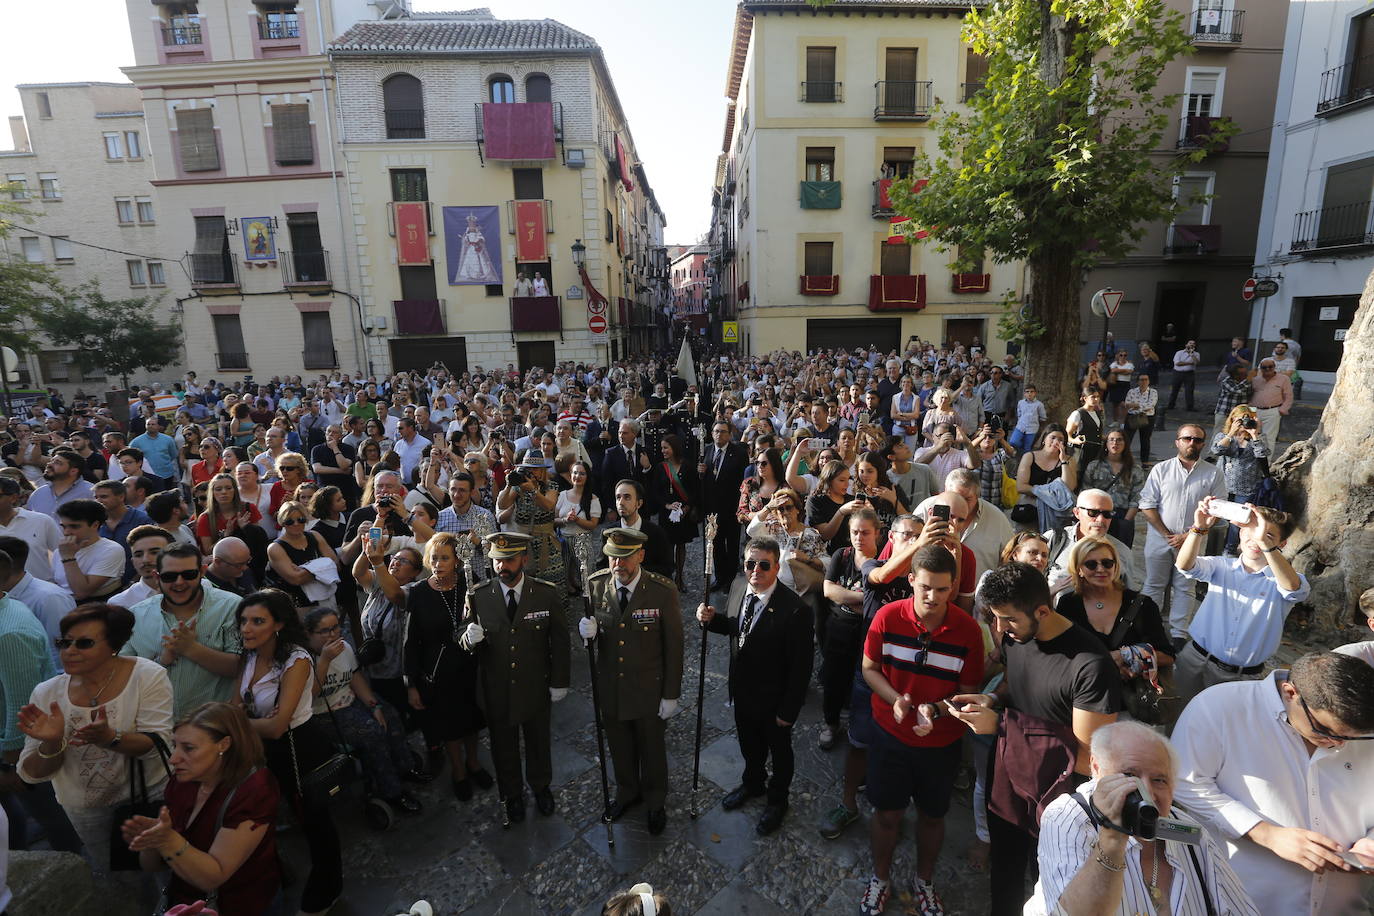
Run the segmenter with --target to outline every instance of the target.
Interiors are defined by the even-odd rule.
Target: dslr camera
[[[529,478],[527,473],[518,469],[509,472],[506,478],[508,485],[515,487],[519,486],[526,482]]]
[[[1249,429],[1256,429],[1258,424],[1256,418],[1247,416],[1242,418],[1241,422],[1242,428]]]

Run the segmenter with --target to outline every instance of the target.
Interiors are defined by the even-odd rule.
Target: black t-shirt
[[[108,460],[98,451],[93,451],[90,455],[85,457],[82,475],[85,480],[93,484],[98,482],[106,477],[108,473]]]
[[[808,527],[818,528],[830,522],[841,507],[819,489],[808,498],[806,512],[806,523]],[[827,551],[833,553],[847,545],[849,538],[848,526],[841,524],[828,542]]]
[[[1104,714],[1119,712],[1122,708],[1119,673],[1097,636],[1075,624],[1055,638],[1045,641],[1032,639],[1022,644],[1006,636],[1002,643],[1011,706],[1024,713],[1055,723],[1071,725],[1073,708]]]
[[[356,537],[360,528],[365,527],[370,528],[376,523],[377,513],[375,506],[369,505],[354,510],[349,516],[343,542],[347,543]],[[406,536],[413,535],[413,531],[402,519],[401,513],[405,512],[405,508],[398,503],[396,509],[387,516],[386,534],[392,536]]]
[[[1172,654],[1172,642],[1162,620],[1158,607],[1152,599],[1142,596],[1140,606],[1132,623],[1119,641],[1110,640],[1110,633],[1102,633],[1096,630],[1089,621],[1082,597],[1069,591],[1060,598],[1057,608],[1058,612],[1099,639],[1104,647],[1109,651],[1118,649],[1122,646],[1144,643]],[[1112,630],[1137,596],[1137,592],[1124,590],[1121,606],[1113,623]]]
[[[871,623],[878,610],[888,603],[913,596],[913,590],[906,575],[899,575],[885,585],[873,585],[869,576],[873,571],[882,567],[887,561],[874,559],[864,562],[862,570],[864,594],[863,608],[865,620]]]
[[[826,568],[825,579],[835,583],[844,589],[863,590],[863,573],[855,564],[856,554],[852,547],[847,547],[832,553]],[[853,612],[853,607],[846,605],[841,609],[847,612]],[[841,608],[835,602],[829,602],[832,607]]]

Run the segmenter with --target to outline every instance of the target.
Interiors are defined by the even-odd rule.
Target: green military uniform
[[[478,656],[483,697],[499,791],[503,799],[518,798],[523,795],[520,765],[520,739],[522,732],[525,744],[525,779],[535,793],[548,789],[552,778],[551,747],[551,689],[567,689],[570,675],[570,640],[564,600],[557,586],[525,574],[514,588],[519,597],[512,617],[502,581],[496,576],[468,590],[465,623],[477,622],[485,632],[484,638],[469,650]],[[492,556],[512,556],[527,550],[528,539],[522,535],[502,532],[487,537]]]
[[[601,714],[614,767],[618,802],[629,802],[641,796],[649,810],[662,809],[667,791],[667,765],[664,720],[659,717],[660,700],[678,700],[681,691],[684,643],[682,619],[676,587],[670,579],[640,568],[638,581],[623,607],[617,592],[620,584],[609,569],[595,573],[589,579],[590,600],[597,620],[598,670]],[[614,528],[608,535],[607,553],[615,550],[613,539],[626,537],[625,548],[632,553],[644,543],[641,532]],[[637,537],[631,542],[625,532]]]

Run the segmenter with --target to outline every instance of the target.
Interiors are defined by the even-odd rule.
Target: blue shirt
[[[48,637],[45,644],[54,664],[60,670],[59,653],[52,641],[60,636],[60,622],[65,615],[75,609],[76,603],[70,592],[59,586],[26,573],[8,593],[8,597],[24,605],[38,621]]]
[[[175,438],[164,433],[160,433],[154,438],[145,432],[130,442],[129,447],[141,450],[149,463],[155,475],[164,479],[176,478],[179,453]]]
[[[131,550],[127,540],[129,535],[133,530],[141,525],[153,525],[152,521],[145,511],[136,507],[126,507],[126,511],[118,524],[111,528],[107,522],[102,524],[99,529],[99,536],[117,542],[124,548],[126,556],[126,564],[123,581],[130,582],[134,577],[134,571],[131,560]]]
[[[1306,599],[1311,591],[1308,581],[1301,574],[1299,588],[1290,592],[1280,587],[1269,565],[1254,573],[1245,568],[1240,558],[1202,556],[1195,559],[1193,568],[1182,572],[1185,577],[1210,584],[1207,594],[1189,626],[1189,635],[1208,652],[1227,664],[1246,667],[1263,663],[1274,653],[1280,642],[1286,618],[1295,604]]]
[[[25,744],[25,736],[17,727],[18,711],[29,701],[34,688],[57,674],[48,650],[51,646],[44,628],[29,609],[13,598],[0,598],[0,709],[4,719],[0,724],[0,751],[17,751]]]
[[[210,649],[233,654],[242,653],[235,613],[241,601],[241,597],[203,581],[204,594],[201,606],[195,617],[195,634],[198,642]],[[219,676],[186,658],[179,658],[167,671],[173,689],[174,705],[173,715],[177,720],[206,702],[227,701],[234,695],[235,678]],[[170,634],[178,619],[162,609],[162,595],[155,595],[130,608],[136,620],[132,635],[120,651],[120,655],[140,657],[159,662],[162,652],[162,638]]]
[[[1015,429],[1021,432],[1033,435],[1037,433],[1041,423],[1045,422],[1047,418],[1046,410],[1044,404],[1037,399],[1033,401],[1023,398],[1017,402],[1016,409],[1017,418]]]
[[[78,478],[70,488],[60,495],[55,493],[51,484],[44,485],[31,494],[26,507],[31,511],[45,513],[56,520],[56,510],[61,506],[75,499],[92,499],[94,493],[92,484],[82,478]]]

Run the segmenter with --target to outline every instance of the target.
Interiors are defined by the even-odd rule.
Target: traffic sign
[[[593,297],[588,300],[587,307],[588,312],[592,314],[604,314],[607,309],[608,301],[602,298]]]
[[[1116,290],[1109,287],[1098,291],[1093,296],[1091,302],[1092,311],[1100,317],[1113,318],[1118,311],[1125,294],[1124,290]]]
[[[732,321],[722,322],[722,343],[735,344],[739,343],[739,329],[738,322]]]
[[[589,330],[593,335],[600,336],[605,335],[608,328],[608,324],[606,319],[603,315],[597,314],[591,314],[588,319],[588,326]]]
[[[1251,277],[1244,281],[1241,293],[1241,298],[1245,301],[1252,301],[1256,295],[1256,289],[1258,282],[1257,278]]]
[[[1254,286],[1254,294],[1256,297],[1265,298],[1275,295],[1279,289],[1279,285],[1276,279],[1269,278],[1262,278],[1257,281]]]

